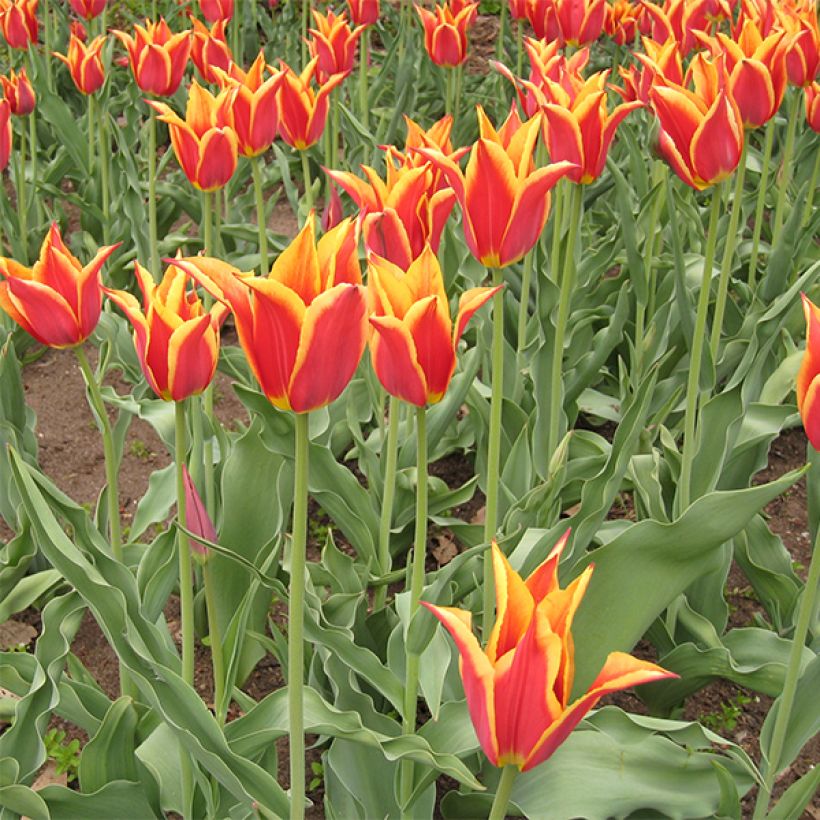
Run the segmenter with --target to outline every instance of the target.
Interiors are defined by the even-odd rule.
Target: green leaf
[[[820,766],[816,765],[790,786],[767,815],[768,820],[792,820],[802,816],[803,811],[817,794],[818,789],[820,789]]]
[[[82,792],[87,794],[101,789],[109,782],[119,780],[135,782],[139,780],[135,755],[135,733],[138,717],[130,697],[123,696],[113,703],[103,719],[98,731],[84,747],[78,768],[78,776]]]
[[[141,784],[121,781],[112,781],[92,794],[82,794],[61,786],[48,786],[39,792],[48,807],[51,820],[112,820],[112,818],[150,818],[157,817],[146,797]]]
[[[60,574],[52,569],[39,572],[21,578],[0,603],[0,623],[6,621],[13,615],[25,609],[44,595],[62,581]]]
[[[175,467],[173,463],[161,469],[154,471],[149,478],[148,489],[139,502],[133,518],[129,534],[129,541],[134,542],[153,524],[164,522],[167,518],[176,501],[175,476]]]

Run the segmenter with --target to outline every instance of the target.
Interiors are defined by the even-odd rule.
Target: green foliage
[[[65,730],[53,728],[46,733],[43,740],[48,758],[54,761],[56,765],[56,774],[66,774],[68,782],[73,782],[76,778],[80,760],[80,742],[77,738],[65,743],[66,734]]]
[[[737,695],[719,704],[718,711],[699,715],[699,721],[706,727],[720,734],[733,731],[744,710],[745,706],[752,702],[752,698],[739,692]]]

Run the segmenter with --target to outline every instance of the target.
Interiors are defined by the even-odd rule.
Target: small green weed
[[[77,738],[65,743],[66,731],[55,729],[50,730],[43,738],[48,758],[54,760],[56,765],[56,773],[61,774],[66,773],[68,783],[75,780],[80,759],[80,742]]]
[[[751,697],[738,692],[737,696],[721,703],[718,712],[701,715],[700,722],[706,727],[720,734],[727,731],[732,731],[736,727],[737,723],[743,712],[743,707],[751,703]]]
[[[129,453],[133,456],[144,461],[148,459],[152,454],[149,448],[145,442],[138,438],[134,438],[129,445]]]
[[[324,778],[324,771],[323,764],[318,761],[311,761],[311,769],[313,776],[308,785],[308,790],[312,791],[322,785]]]

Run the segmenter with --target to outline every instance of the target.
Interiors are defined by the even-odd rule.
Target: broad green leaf
[[[24,610],[51,590],[63,580],[56,570],[44,570],[20,579],[0,603],[0,623],[6,621],[13,615]]]
[[[148,820],[157,816],[151,807],[145,795],[141,784],[116,780],[108,783],[97,791],[90,794],[83,794],[61,786],[47,786],[39,792],[48,807],[51,820],[112,820],[112,818],[138,818]]]
[[[135,782],[139,780],[135,755],[135,733],[138,717],[130,697],[124,696],[114,702],[105,716],[98,731],[83,748],[78,769],[78,776],[82,792],[86,794],[100,790],[109,782],[119,780]]]
[[[767,815],[768,820],[791,820],[802,816],[804,810],[816,796],[820,785],[820,766],[816,765],[788,788]]]

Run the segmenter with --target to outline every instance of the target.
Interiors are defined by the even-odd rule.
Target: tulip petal
[[[442,398],[448,386],[456,365],[456,359],[451,340],[451,324],[447,302],[436,295],[430,295],[415,302],[405,316],[404,322],[415,344],[418,362],[426,378],[428,402],[435,403]]]
[[[526,584],[534,599],[537,604],[547,596],[558,589],[558,580],[557,571],[561,555],[567,543],[571,532],[569,527],[557,542],[546,559],[526,580]]]
[[[196,172],[196,187],[205,192],[216,190],[223,187],[230,179],[236,169],[238,148],[236,136],[231,128],[213,128],[205,134],[199,147],[199,160]]]
[[[413,260],[413,252],[405,226],[394,209],[390,208],[379,212],[366,214],[362,223],[362,233],[366,250],[393,263],[401,269],[406,270],[411,264]]]
[[[71,347],[83,341],[84,337],[80,334],[76,318],[71,307],[63,296],[47,285],[32,280],[7,279],[5,291],[8,301],[23,321],[19,322],[26,331],[44,345],[57,348]]]
[[[370,340],[371,358],[374,370],[380,382],[388,393],[418,407],[424,407],[427,401],[427,387],[424,374],[419,364],[414,341],[405,324],[394,316],[370,316],[370,323],[375,331]]]
[[[743,132],[737,107],[725,91],[720,93],[693,137],[691,150],[692,164],[695,170],[695,175],[708,184],[720,181],[731,173],[738,165],[742,151],[743,141]]]
[[[469,321],[477,310],[493,297],[504,285],[500,285],[496,287],[482,287],[469,289],[462,294],[459,301],[459,306],[455,325],[453,331],[453,347],[456,347]]]
[[[496,596],[496,619],[485,650],[488,658],[493,663],[513,649],[521,641],[531,622],[535,605],[533,598],[526,585],[519,574],[513,570],[504,554],[493,540],[492,551]]]
[[[202,392],[210,383],[216,370],[218,351],[215,334],[211,331],[211,319],[207,313],[197,318],[185,322],[171,334],[167,350],[170,399],[179,401]]]
[[[279,282],[297,294],[305,306],[309,305],[321,290],[321,281],[319,261],[316,248],[313,219],[306,220],[305,225],[279,256],[271,269],[270,278]]]

